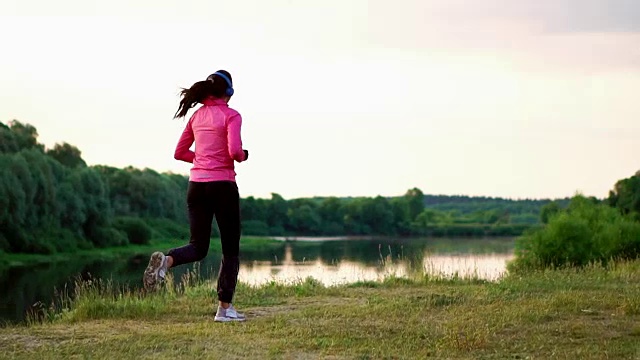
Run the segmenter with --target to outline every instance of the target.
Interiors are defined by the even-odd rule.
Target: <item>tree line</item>
[[[0,251],[16,253],[49,253],[96,247],[123,246],[132,243],[147,243],[153,237],[187,237],[188,233],[185,195],[188,184],[187,176],[130,167],[88,166],[81,156],[81,151],[73,145],[62,143],[48,149],[37,141],[38,135],[36,127],[12,120],[7,124],[0,124]],[[354,198],[320,197],[285,200],[281,195],[273,193],[269,199],[249,197],[240,200],[244,235],[295,236],[338,235],[461,236],[520,235],[527,229],[542,225],[545,216],[567,206],[569,200],[510,200],[504,199],[425,195],[420,189],[414,188],[397,197],[360,197]],[[640,188],[637,175],[616,185],[608,201],[623,211],[638,211]]]
[[[277,194],[272,194],[270,199],[258,199],[251,197],[242,200],[242,215],[244,231],[257,235],[340,235],[461,236],[518,235],[527,229],[540,224],[539,213],[541,208],[551,200],[531,204],[524,210],[512,213],[507,206],[487,207],[480,202],[474,202],[471,197],[467,203],[445,209],[440,209],[429,201],[429,196],[425,196],[420,189],[414,188],[407,191],[403,196],[393,197],[365,197],[351,198],[321,197],[286,200]]]

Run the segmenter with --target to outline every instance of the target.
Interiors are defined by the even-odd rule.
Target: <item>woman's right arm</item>
[[[189,149],[194,141],[194,136],[190,120],[184,130],[179,140],[174,153],[174,159],[184,161],[192,164],[195,157],[195,153]]]

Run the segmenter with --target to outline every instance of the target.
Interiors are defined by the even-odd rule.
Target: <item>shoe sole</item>
[[[159,278],[158,273],[162,265],[163,258],[163,254],[160,252],[154,252],[151,256],[149,263],[144,273],[143,278],[143,283],[145,290],[150,291],[156,290],[156,288],[159,282]]]

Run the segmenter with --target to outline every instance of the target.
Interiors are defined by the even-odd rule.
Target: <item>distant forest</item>
[[[37,141],[38,135],[36,127],[16,121],[6,124],[0,124],[0,252],[15,253],[45,253],[64,252],[97,247],[123,246],[148,242],[153,238],[188,237],[185,196],[188,180],[187,176],[130,167],[121,169],[107,166],[87,166],[78,148],[65,142],[48,149]],[[243,234],[263,236],[334,236],[341,235],[426,236],[516,236],[531,228],[543,226],[549,215],[568,205],[570,199],[518,200],[484,197],[425,195],[420,189],[414,188],[397,197],[361,197],[349,198],[327,197],[287,199],[275,193],[268,199],[249,197],[241,199]],[[608,200],[612,206],[627,207],[640,206],[640,200],[634,203],[636,176],[626,180],[621,189],[614,189]]]

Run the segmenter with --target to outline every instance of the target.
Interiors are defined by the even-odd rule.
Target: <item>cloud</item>
[[[521,71],[550,72],[583,72],[615,71],[640,68],[640,49],[637,45],[640,40],[640,2],[633,0],[490,0],[477,1],[449,0],[445,1],[397,1],[392,7],[388,2],[373,1],[369,4],[365,42],[372,47],[424,53],[432,55],[447,54],[462,57],[490,56]]]
[[[531,19],[542,24],[544,29],[549,32],[590,32],[640,32],[640,3],[636,0],[549,0],[533,1],[497,1],[495,9],[499,12],[501,8],[507,10],[503,13],[509,17],[518,17]],[[510,7],[499,7],[506,4],[511,4]]]
[[[433,12],[439,17],[451,20],[454,27],[457,20],[490,19],[499,21],[504,20],[532,22],[538,24],[542,30],[550,32],[640,32],[640,3],[636,0],[492,0],[472,1],[454,0],[425,2],[423,9]],[[421,7],[416,3],[411,3],[411,8]],[[408,4],[408,2],[399,2],[403,4]]]

